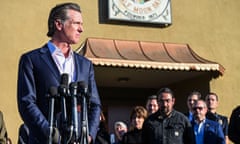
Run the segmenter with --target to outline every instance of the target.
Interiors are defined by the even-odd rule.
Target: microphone
[[[50,111],[49,109],[49,114],[48,118],[50,131],[49,136],[49,144],[51,144],[53,139],[52,136],[53,132],[53,128],[54,114],[54,108],[55,98],[56,98],[58,94],[58,90],[57,87],[50,87],[49,90],[49,95],[48,95],[50,99],[49,103],[49,107]]]
[[[83,81],[79,81],[78,84],[78,90],[80,93],[80,94],[85,96],[86,94],[87,96],[88,90],[88,84]]]
[[[77,105],[77,97],[78,93],[77,92],[78,88],[78,84],[77,82],[74,82],[70,83],[70,89],[69,87],[70,91],[71,98],[72,108],[72,119],[73,127],[75,135],[73,136],[75,136],[75,140],[78,140],[78,120]]]
[[[66,100],[66,96],[67,98],[69,94],[68,83],[69,80],[68,79],[69,77],[67,73],[63,73],[61,76],[60,85],[58,88],[59,96],[60,94],[61,104],[61,116],[62,122],[63,132],[63,143],[66,143],[67,139],[66,140],[66,136],[64,136],[67,132],[66,132],[68,127],[67,126],[68,122],[67,115]]]
[[[69,79],[69,75],[67,73],[63,73],[61,76],[61,79],[60,84],[64,85],[68,85]]]
[[[78,92],[80,96],[81,97],[85,97],[85,99],[87,107],[90,107],[89,99],[90,97],[88,90],[88,84],[83,81],[79,81],[78,84]]]
[[[65,97],[69,96],[68,95],[68,78],[69,78],[67,73],[63,73],[61,76],[60,86],[59,86],[58,90],[60,95],[61,101],[61,105],[62,117],[64,122],[67,122],[67,117],[66,106],[66,102]]]

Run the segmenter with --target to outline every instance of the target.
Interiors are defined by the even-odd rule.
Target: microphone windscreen
[[[76,82],[71,82],[69,86],[71,87],[69,88],[77,88],[78,87],[78,83]]]
[[[49,88],[49,92],[50,96],[56,96],[58,93],[58,88],[53,86]]]
[[[83,81],[79,81],[78,84],[78,88],[81,93],[87,93],[88,88],[88,84]]]
[[[76,82],[71,82],[69,86],[70,90],[70,94],[73,95],[77,95],[78,83]]]
[[[70,76],[66,73],[64,73],[61,75],[61,79],[60,84],[63,85],[68,85],[69,77]]]

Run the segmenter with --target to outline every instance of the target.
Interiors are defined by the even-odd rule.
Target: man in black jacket
[[[173,109],[174,104],[175,100],[174,96],[172,92],[169,88],[161,88],[157,94],[158,98],[159,110],[155,113],[149,116],[145,121],[143,125],[143,130],[142,134],[143,142],[145,144],[195,144],[195,139],[193,131],[191,124],[185,115]]]
[[[222,115],[221,115],[218,113],[217,112],[218,103],[219,99],[217,94],[212,92],[206,95],[205,100],[207,105],[208,111],[206,115],[207,118],[214,121],[218,122],[221,126],[222,127],[225,138],[226,144],[228,144],[228,118],[226,116]]]

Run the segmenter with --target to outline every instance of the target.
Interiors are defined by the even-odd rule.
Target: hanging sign
[[[108,0],[108,16],[110,20],[118,20],[134,22],[150,23],[163,24],[171,24],[171,5],[170,7],[171,1],[169,0]]]

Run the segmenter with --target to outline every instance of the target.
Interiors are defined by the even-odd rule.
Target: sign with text
[[[134,22],[150,23],[163,24],[171,24],[171,1],[169,0],[108,0],[108,15],[110,20],[118,20]]]

